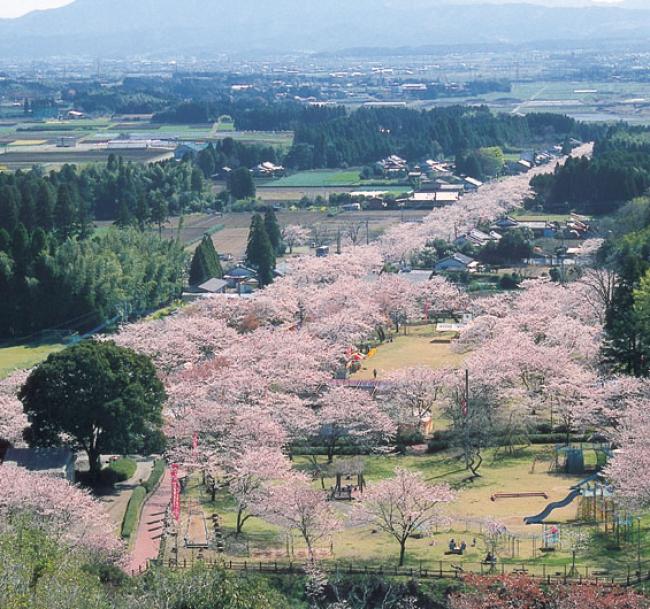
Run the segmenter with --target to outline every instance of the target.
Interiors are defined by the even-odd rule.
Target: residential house
[[[469,232],[458,237],[453,243],[457,247],[462,247],[468,244],[475,247],[482,247],[493,241],[498,241],[501,239],[501,235],[493,231],[486,233],[477,229],[474,229]]]
[[[474,192],[483,186],[483,182],[474,178],[470,177],[463,178],[464,186],[465,191],[470,192]]]
[[[4,464],[11,464],[31,471],[48,475],[52,477],[65,479],[72,483],[75,483],[75,473],[76,453],[68,448],[8,448],[3,461]]]
[[[496,221],[492,227],[493,229],[497,230],[506,231],[515,228],[519,227],[519,222],[508,216],[503,216]]]
[[[201,293],[214,294],[223,294],[228,286],[228,282],[226,280],[217,278],[213,278],[197,286],[197,290]]]
[[[269,162],[263,162],[255,167],[252,171],[255,177],[262,178],[271,178],[278,177],[284,175],[285,171],[285,167]]]
[[[440,260],[435,266],[435,272],[468,272],[472,273],[477,271],[479,266],[478,262],[470,257],[460,253],[454,253],[454,254],[446,258]]]
[[[259,287],[259,283],[256,271],[243,265],[237,265],[224,274],[223,280],[227,282],[227,287],[235,290],[240,294],[250,293]]]
[[[174,153],[174,157],[176,161],[181,161],[188,157],[193,159],[202,151],[207,148],[209,144],[205,143],[193,142],[184,142],[176,147]]]

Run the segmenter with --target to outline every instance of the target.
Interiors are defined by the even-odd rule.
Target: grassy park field
[[[16,370],[31,368],[45,359],[52,353],[57,352],[63,349],[64,345],[60,343],[34,343],[32,344],[13,346],[0,346],[0,379],[7,377]]]
[[[437,333],[432,325],[407,327],[407,334],[402,333],[394,337],[393,342],[385,343],[378,348],[376,355],[364,361],[361,370],[353,375],[353,379],[363,380],[372,379],[374,370],[378,372],[379,381],[384,374],[400,368],[416,366],[422,366],[434,368],[455,368],[462,364],[464,356],[453,352],[450,341],[452,336],[450,333]]]
[[[470,483],[457,451],[450,450],[435,454],[404,456],[364,456],[366,482],[372,483],[391,477],[396,467],[422,472],[430,483],[448,482],[456,492],[456,499],[449,507],[450,521],[432,534],[408,541],[405,566],[435,570],[443,566],[446,571],[455,566],[479,573],[486,553],[485,524],[488,519],[498,519],[508,526],[508,536],[500,542],[497,552],[498,559],[505,569],[522,568],[534,575],[563,573],[571,566],[574,531],[591,536],[600,551],[576,552],[576,562],[582,576],[595,569],[603,573],[621,575],[636,558],[636,538],[632,535],[615,551],[597,526],[576,527],[581,499],[553,513],[547,524],[559,527],[564,536],[553,552],[540,551],[544,545],[542,525],[524,525],[523,517],[538,513],[550,502],[564,498],[581,477],[554,473],[539,464],[533,473],[531,466],[536,455],[548,453],[550,446],[521,447],[514,455],[497,454],[493,449],[487,450],[481,478]],[[219,493],[214,504],[197,479],[193,477],[183,498],[183,513],[196,512],[200,505],[207,519],[217,513],[226,539],[225,553],[218,557],[227,561],[272,562],[284,563],[304,560],[306,549],[296,537],[289,548],[278,528],[262,519],[254,517],[248,520],[240,537],[235,537],[236,507],[226,490]],[[334,505],[345,525],[334,537],[331,544],[320,544],[318,555],[325,563],[390,568],[397,564],[398,545],[388,534],[346,519],[352,508],[350,503],[339,502]],[[446,555],[450,538],[466,542],[468,548],[463,556]],[[523,497],[492,500],[494,493],[546,493],[546,497]],[[313,468],[313,457],[295,457],[295,466],[308,472]],[[646,532],[641,540],[643,561],[650,557]],[[179,559],[190,561],[194,551],[179,548]],[[325,488],[332,487],[335,479],[325,476]],[[314,457],[325,467],[325,457]],[[321,488],[319,479],[314,481],[315,488]]]
[[[488,547],[487,522],[494,520],[507,526],[507,534],[499,539],[496,551],[499,571],[512,572],[516,569],[539,576],[584,576],[595,573],[605,576],[622,577],[641,553],[642,560],[650,559],[650,533],[643,532],[640,540],[630,528],[616,547],[603,522],[585,520],[585,510],[590,508],[590,499],[581,496],[553,512],[543,525],[526,525],[523,518],[540,513],[549,503],[566,499],[575,484],[584,480],[587,474],[573,475],[558,472],[554,466],[557,455],[554,444],[531,444],[525,441],[509,449],[485,449],[478,479],[469,477],[459,448],[436,446],[429,452],[416,445],[404,453],[362,455],[365,483],[372,484],[392,477],[397,467],[419,472],[431,484],[447,483],[456,492],[455,501],[446,509],[450,519],[430,534],[418,535],[407,543],[405,567],[429,570],[487,572],[491,567],[484,562]],[[218,516],[224,541],[223,554],[208,550],[199,555],[208,560],[283,564],[305,560],[307,551],[303,542],[296,535],[289,542],[277,527],[261,518],[250,517],[239,536],[235,535],[237,508],[226,486],[218,491],[214,503],[197,474],[190,476],[182,501],[180,535],[181,540],[188,526],[195,527],[200,512],[210,527],[213,513]],[[318,543],[317,555],[325,565],[383,568],[396,567],[399,553],[398,543],[388,534],[352,518],[354,502],[339,501],[333,504],[342,524],[331,540]],[[381,374],[409,366],[460,367],[464,358],[450,350],[449,335],[436,333],[433,325],[409,327],[405,333],[378,347],[377,352],[352,379],[371,379],[373,367]],[[337,463],[350,458],[336,455],[332,464],[328,464],[326,456],[313,449],[293,457],[293,466],[313,477],[313,488],[334,488]],[[463,556],[448,554],[450,538],[468,545]],[[189,563],[196,558],[196,550],[184,548],[178,547],[178,559]],[[587,468],[594,468],[598,460],[596,452],[585,446],[584,457]],[[552,527],[559,532],[550,546],[545,534]],[[435,415],[437,430],[446,427],[443,413]],[[169,545],[163,558],[172,561],[176,556]],[[516,495],[508,497],[497,497],[501,493]],[[650,520],[644,518],[642,525],[646,528]],[[589,550],[583,541],[590,538]]]

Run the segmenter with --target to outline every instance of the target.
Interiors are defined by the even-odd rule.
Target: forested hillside
[[[581,213],[601,215],[613,212],[626,202],[645,193],[650,185],[650,142],[644,137],[650,133],[647,129],[620,126],[610,129],[601,139],[597,140],[592,159],[582,158],[571,159],[552,174],[538,176],[532,180],[531,184],[536,194],[534,203],[549,212],[565,212],[573,210]]]
[[[180,246],[133,228],[124,232],[116,229],[98,237],[93,237],[93,218],[114,220],[121,227],[135,226],[139,229],[163,222],[168,214],[205,205],[202,174],[186,163],[143,166],[125,164],[114,158],[107,166],[93,166],[80,170],[69,165],[44,177],[37,170],[0,175],[0,294],[0,337],[22,336],[47,328],[91,328],[117,315],[134,315],[166,303],[180,294],[185,264],[185,256]]]

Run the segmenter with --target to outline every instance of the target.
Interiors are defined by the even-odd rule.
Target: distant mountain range
[[[4,57],[37,58],[61,56],[122,57],[126,56],[173,57],[220,53],[320,52],[355,47],[381,47],[495,44],[524,44],[539,41],[599,42],[607,40],[650,41],[650,11],[628,7],[642,6],[646,1],[629,0],[622,6],[595,6],[572,8],[526,4],[456,4],[452,0],[77,0],[73,4],[57,9],[32,13],[15,20],[0,20],[0,52]]]

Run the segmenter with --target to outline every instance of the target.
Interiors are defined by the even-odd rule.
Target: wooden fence
[[[417,567],[371,566],[350,563],[328,562],[319,563],[320,569],[330,576],[365,576],[396,577],[422,579],[460,579],[467,575],[497,576],[508,575],[523,575],[543,583],[554,584],[607,585],[630,587],[650,581],[650,565],[642,564],[640,571],[637,564],[627,566],[624,570],[614,573],[606,572],[602,568],[578,565],[574,569],[570,565],[522,564],[501,562],[493,564],[468,562],[458,563],[440,561],[436,564],[421,565]],[[295,563],[252,561],[209,561],[189,560],[175,561],[171,559],[167,561],[151,561],[151,565],[165,566],[171,569],[189,569],[200,564],[205,566],[239,572],[281,575],[304,575],[306,571],[303,563]]]

